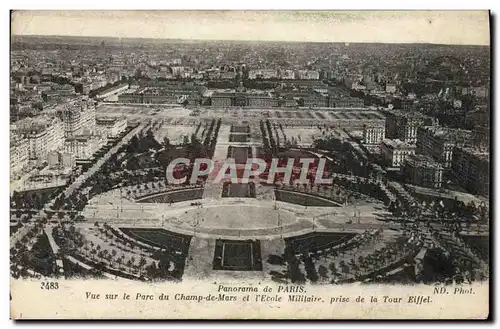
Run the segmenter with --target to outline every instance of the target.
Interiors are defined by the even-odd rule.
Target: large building
[[[29,162],[29,152],[30,148],[28,139],[19,134],[15,133],[10,133],[10,167],[11,175],[15,175],[19,173],[28,166]]]
[[[251,79],[273,79],[278,78],[278,70],[274,69],[258,68],[260,69],[253,69],[249,70],[248,78]]]
[[[124,117],[116,118],[118,117],[101,117],[96,119],[97,130],[99,135],[103,137],[110,138],[116,137],[127,128],[127,119]]]
[[[307,80],[319,80],[320,76],[320,74],[318,71],[312,70],[299,70],[298,73],[298,79]]]
[[[59,165],[60,163],[60,153],[57,151],[50,151],[48,154],[47,160],[48,164],[49,167],[53,167]]]
[[[345,97],[334,96],[330,96],[328,102],[329,103],[328,107],[335,108],[363,108],[365,107],[364,102],[362,99],[353,97],[343,96]]]
[[[386,86],[385,91],[388,93],[395,93],[396,91],[396,85],[391,83],[387,83]]]
[[[402,100],[401,101],[401,109],[405,111],[414,111],[416,106],[415,105],[415,101],[410,99],[404,99]]]
[[[383,122],[379,122],[377,123],[370,123],[364,124],[363,129],[363,143],[371,145],[376,144],[380,144],[385,138],[385,126]]]
[[[122,94],[118,95],[118,102],[128,104],[142,104],[143,102],[143,97],[142,93],[135,91],[129,91]]]
[[[399,167],[403,165],[407,157],[415,154],[415,146],[397,139],[393,140],[389,139],[382,140],[380,151],[387,165],[391,167]]]
[[[196,85],[168,84],[164,85],[159,85],[143,86],[139,89],[124,93],[118,96],[118,102],[122,103],[157,104],[182,104],[186,103],[190,105],[200,105],[202,101],[202,95],[206,88],[202,86]]]
[[[54,117],[48,119],[47,129],[48,133],[46,137],[46,142],[48,146],[47,151],[56,150],[61,148],[64,140],[64,124],[58,117]]]
[[[288,107],[289,108],[298,106],[298,99],[297,99],[291,95],[287,95],[283,97],[281,97],[280,101],[280,105],[284,107]]]
[[[443,179],[443,166],[434,160],[432,157],[424,155],[409,155],[406,159],[402,171],[407,183],[430,188],[441,188]]]
[[[236,72],[232,71],[224,71],[226,72],[221,72],[220,79],[227,80],[234,80],[236,78],[237,74]]]
[[[63,145],[64,139],[64,128],[62,122],[57,118],[40,117],[36,119],[27,119],[17,123],[15,127],[12,129],[11,134],[17,134],[26,139],[28,147],[28,158],[32,161],[39,161],[41,162],[46,161],[48,152],[59,149]]]
[[[147,89],[142,92],[142,103],[147,104],[179,104],[181,98],[183,96],[174,92],[166,92],[162,90],[156,89]]]
[[[323,107],[328,107],[328,96],[326,96],[315,94],[316,95],[312,95],[303,98],[303,106],[311,108],[316,107],[320,107],[325,108]]]
[[[281,104],[279,104],[279,99],[271,97],[267,95],[249,95],[247,96],[248,100],[248,106],[253,107],[277,107]]]
[[[473,142],[475,147],[489,150],[490,136],[490,129],[489,125],[484,124],[482,125],[475,125],[472,131],[472,136]]]
[[[121,92],[125,91],[129,88],[129,84],[127,83],[121,83],[123,84],[119,84],[110,88],[108,88],[98,93],[96,96],[97,99],[104,99],[110,96],[115,95]]]
[[[77,102],[75,103],[71,103],[66,105],[61,109],[57,111],[58,116],[63,123],[64,127],[64,133],[65,137],[69,137],[81,135],[86,134],[94,134],[96,127],[95,118],[96,112],[95,105],[87,102]]]
[[[453,161],[451,167],[454,175],[461,185],[463,187],[470,192],[488,196],[489,194],[490,175],[489,168],[489,153],[474,148],[460,147],[455,147],[453,150]]]
[[[260,107],[264,108],[275,107],[280,107],[280,98],[274,97],[268,93],[262,92],[255,93],[242,91],[225,91],[223,92],[214,92],[211,97],[211,105],[215,107],[228,107],[232,106],[245,107]]]
[[[453,160],[453,151],[455,146],[462,146],[472,144],[472,135],[470,131],[450,128],[445,128],[437,126],[426,126],[424,127],[419,127],[417,135],[417,153],[422,154],[429,155],[442,164],[444,168],[450,168]]]
[[[408,112],[397,110],[387,110],[383,112],[386,114],[386,137],[398,139],[408,143],[415,143],[417,140],[417,131],[420,126],[427,126],[436,125],[437,121],[418,112]]]
[[[215,107],[229,107],[233,105],[233,103],[234,93],[228,92],[215,92],[212,94],[211,101],[211,105]]]
[[[247,90],[242,87],[236,89],[216,90],[210,93],[207,93],[207,97],[210,97],[212,106],[217,107],[229,107],[233,106],[244,107],[246,106],[267,108],[274,107],[294,107],[299,106],[311,108],[365,108],[363,100],[358,98],[342,95],[330,96],[328,87],[321,83],[313,81],[301,80],[295,80],[292,82],[282,82],[276,90],[269,92],[258,90]]]
[[[291,80],[296,79],[297,75],[295,71],[293,70],[289,70],[289,69],[287,70],[281,70],[280,73],[280,78],[284,80]]]
[[[64,154],[72,154],[75,159],[89,159],[99,148],[101,146],[99,138],[95,136],[78,136],[72,137],[66,139],[64,143]]]

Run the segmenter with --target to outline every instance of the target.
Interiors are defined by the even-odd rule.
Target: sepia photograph
[[[10,15],[9,155],[10,163],[10,319],[486,319],[490,316],[490,127],[491,87],[490,11],[173,10],[11,10]]]

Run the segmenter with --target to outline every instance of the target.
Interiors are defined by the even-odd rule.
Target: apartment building
[[[478,194],[485,196],[489,196],[490,173],[489,166],[490,168],[489,152],[486,152],[480,149],[467,147],[454,147],[453,152],[453,161],[451,165],[452,171],[461,186],[471,193]]]
[[[127,128],[127,119],[124,117],[116,118],[118,117],[101,117],[96,120],[97,132],[101,137],[112,138],[117,136]]]
[[[407,157],[402,171],[407,182],[414,185],[431,188],[441,188],[443,179],[443,166],[437,162],[430,156],[414,154]]]
[[[363,143],[371,145],[376,144],[380,144],[385,138],[385,125],[382,121],[377,123],[367,123],[363,125]]]
[[[382,141],[380,150],[383,157],[387,165],[391,167],[399,167],[403,165],[407,157],[415,154],[415,146],[411,144],[402,141],[398,139],[393,140],[391,139],[386,139]]]
[[[445,169],[450,168],[453,160],[453,153],[455,146],[462,146],[472,144],[472,135],[470,131],[458,129],[440,127],[438,126],[425,126],[423,127],[419,127],[417,137],[417,153],[431,156],[438,162],[442,164]]]

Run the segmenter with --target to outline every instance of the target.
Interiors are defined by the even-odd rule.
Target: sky
[[[424,43],[470,45],[490,45],[489,16],[488,11],[303,11],[88,11],[13,11],[11,22],[11,34],[17,35],[101,36],[116,37],[217,40],[288,41],[319,42],[353,42],[408,43]]]

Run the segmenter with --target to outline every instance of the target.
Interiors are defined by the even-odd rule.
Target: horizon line
[[[149,37],[127,36],[126,37],[105,35],[98,36],[92,35],[61,35],[49,34],[45,35],[41,34],[18,34],[10,33],[11,41],[13,37],[46,37],[69,38],[100,38],[129,39],[154,40],[187,41],[203,42],[210,41],[215,42],[220,41],[243,42],[264,42],[293,43],[316,43],[327,44],[331,43],[344,44],[380,44],[403,45],[424,45],[447,46],[461,46],[466,47],[470,46],[481,47],[491,47],[491,42],[488,44],[461,44],[422,42],[405,42],[375,41],[313,41],[303,40],[305,41],[297,40],[267,40],[245,39],[202,39],[180,38],[156,37]]]

